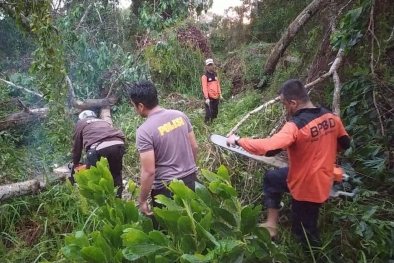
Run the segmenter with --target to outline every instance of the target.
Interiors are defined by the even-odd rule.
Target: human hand
[[[211,100],[207,99],[205,100],[205,104],[209,105],[210,101]]]
[[[230,135],[226,140],[226,142],[227,146],[231,146],[229,145],[233,146],[235,145],[235,141],[239,139],[239,136],[237,136],[234,134]]]
[[[223,97],[220,93],[220,99],[223,100]]]
[[[139,208],[141,212],[147,216],[149,216],[153,215],[153,211],[152,213],[149,208],[148,203],[147,201],[143,201],[145,202],[140,202],[139,204]]]

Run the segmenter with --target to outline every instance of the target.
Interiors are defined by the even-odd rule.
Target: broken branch
[[[343,54],[344,54],[342,49],[340,49],[337,54],[337,55],[328,72],[312,82],[305,85],[305,89],[310,89],[316,85],[317,84],[323,81],[334,74],[339,68],[342,62],[343,58]],[[280,100],[279,96],[267,102],[255,109],[250,112],[245,116],[241,119],[241,121],[226,135],[229,136],[233,134],[234,134],[245,121],[254,114],[258,112],[279,101]]]
[[[20,90],[22,90],[28,93],[32,94],[41,98],[43,98],[43,95],[40,93],[35,92],[23,87],[17,85],[11,82],[4,79],[1,79],[0,77],[0,81],[2,81],[10,86],[11,86]]]

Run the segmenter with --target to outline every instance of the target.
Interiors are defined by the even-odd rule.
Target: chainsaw
[[[287,162],[281,158],[275,157],[267,157],[265,156],[252,154],[248,152],[240,146],[236,145],[227,145],[226,141],[227,137],[221,135],[215,134],[211,134],[210,138],[211,142],[221,147],[236,153],[246,156],[257,161],[263,162],[274,167],[279,168],[288,166]],[[334,169],[333,172],[334,176],[334,180],[333,185],[330,191],[330,197],[337,197],[341,195],[343,196],[354,197],[356,189],[351,192],[340,191],[338,186],[340,182],[346,181],[350,183],[351,179],[342,169],[339,165],[334,165]]]
[[[72,185],[76,184],[75,183],[75,181],[74,174],[79,171],[84,170],[86,169],[86,165],[81,163],[78,164],[80,165],[74,168],[74,166],[72,162],[71,162],[69,163],[68,164],[68,168],[70,171],[70,177],[68,177],[69,180]]]

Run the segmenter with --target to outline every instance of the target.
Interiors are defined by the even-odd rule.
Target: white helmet
[[[79,118],[80,120],[83,119],[90,117],[95,117],[95,118],[97,117],[95,113],[93,111],[89,110],[84,110],[86,111],[82,111],[79,115]]]

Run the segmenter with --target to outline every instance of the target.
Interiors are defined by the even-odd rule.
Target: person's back
[[[79,116],[80,120],[76,124],[73,141],[73,161],[74,167],[78,167],[81,156],[84,147],[86,151],[86,167],[89,168],[96,165],[97,161],[99,161],[101,157],[105,157],[108,161],[109,169],[114,180],[114,186],[118,186],[117,197],[121,198],[123,189],[122,178],[122,162],[125,151],[125,137],[122,131],[116,129],[104,120],[97,118],[95,113],[89,110],[85,110]]]
[[[146,121],[137,129],[137,146],[140,152],[144,152],[145,147],[148,151],[153,143],[156,170],[155,173],[155,179],[153,185],[153,189],[157,189],[162,187],[162,181],[168,182],[175,178],[182,178],[195,172],[197,169],[189,139],[189,134],[193,129],[186,115],[179,111],[173,110],[162,109],[151,114]]]
[[[290,120],[288,124],[297,126],[295,142],[288,148],[289,162],[290,160],[288,182],[289,188],[294,198],[300,201],[307,201],[319,203],[324,201],[328,198],[330,189],[333,182],[333,166],[335,162],[338,146],[338,139],[344,131],[343,125],[338,117],[329,111],[323,108],[307,108],[299,110]]]
[[[121,131],[114,128],[107,122],[105,120],[97,118],[88,118],[77,121],[76,128],[75,137],[82,136],[83,142],[83,147],[86,148],[97,142],[101,141],[105,139],[111,139],[115,140],[124,141],[125,137]]]

